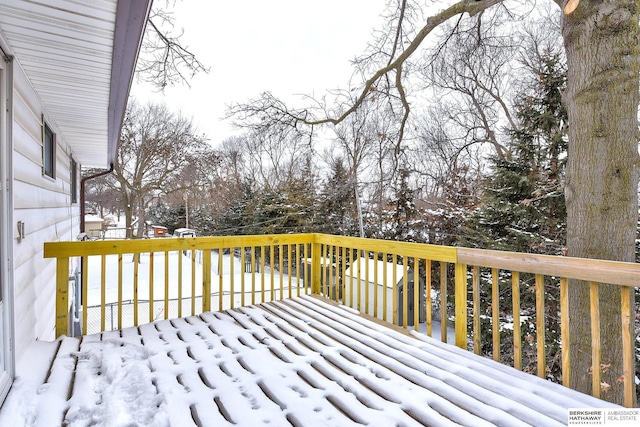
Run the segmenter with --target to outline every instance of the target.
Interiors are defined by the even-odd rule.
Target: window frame
[[[57,148],[56,135],[46,122],[43,121],[42,134],[42,159],[43,163],[42,168],[42,174],[47,177],[56,180],[56,168]]]
[[[72,156],[70,162],[70,188],[71,204],[78,204],[78,164]]]

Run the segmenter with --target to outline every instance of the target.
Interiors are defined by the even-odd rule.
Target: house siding
[[[25,238],[18,241],[17,229],[13,229],[15,345],[15,356],[18,361],[34,339],[54,340],[56,287],[55,282],[55,261],[43,258],[43,245],[45,241],[73,240],[79,232],[79,204],[71,204],[70,186],[71,151],[55,124],[48,120],[48,114],[17,61],[14,64],[13,108],[13,220],[17,227],[18,220],[25,223]],[[56,153],[55,180],[42,174],[42,116],[56,135]]]

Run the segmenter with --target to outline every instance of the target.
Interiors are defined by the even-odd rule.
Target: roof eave
[[[120,133],[126,110],[128,98],[132,83],[146,25],[153,0],[141,0],[137,1],[118,1],[117,8],[111,74],[111,84],[109,102],[107,162],[110,165],[114,163],[116,158]],[[130,40],[137,40],[138,44],[132,44]]]

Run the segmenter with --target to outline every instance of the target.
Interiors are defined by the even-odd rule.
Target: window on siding
[[[43,174],[52,178],[55,178],[56,149],[55,135],[45,122],[43,134]]]
[[[70,170],[71,168],[70,185],[71,199],[71,203],[77,203],[78,199],[77,172],[77,163],[72,157],[71,162]]]

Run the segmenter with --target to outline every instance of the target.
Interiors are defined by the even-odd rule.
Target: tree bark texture
[[[567,90],[564,96],[569,118],[569,141],[566,173],[567,237],[568,255],[572,256],[634,262],[636,230],[638,217],[638,154],[639,52],[638,3],[634,0],[583,0],[572,14],[563,18],[563,37],[567,56],[568,72]],[[611,285],[602,285],[600,289],[601,365],[602,379],[601,398],[623,404],[623,385],[620,379],[622,375],[621,302],[620,289]],[[591,374],[591,333],[588,319],[590,310],[589,285],[584,282],[570,282],[569,289],[571,387],[586,393],[592,393]]]

